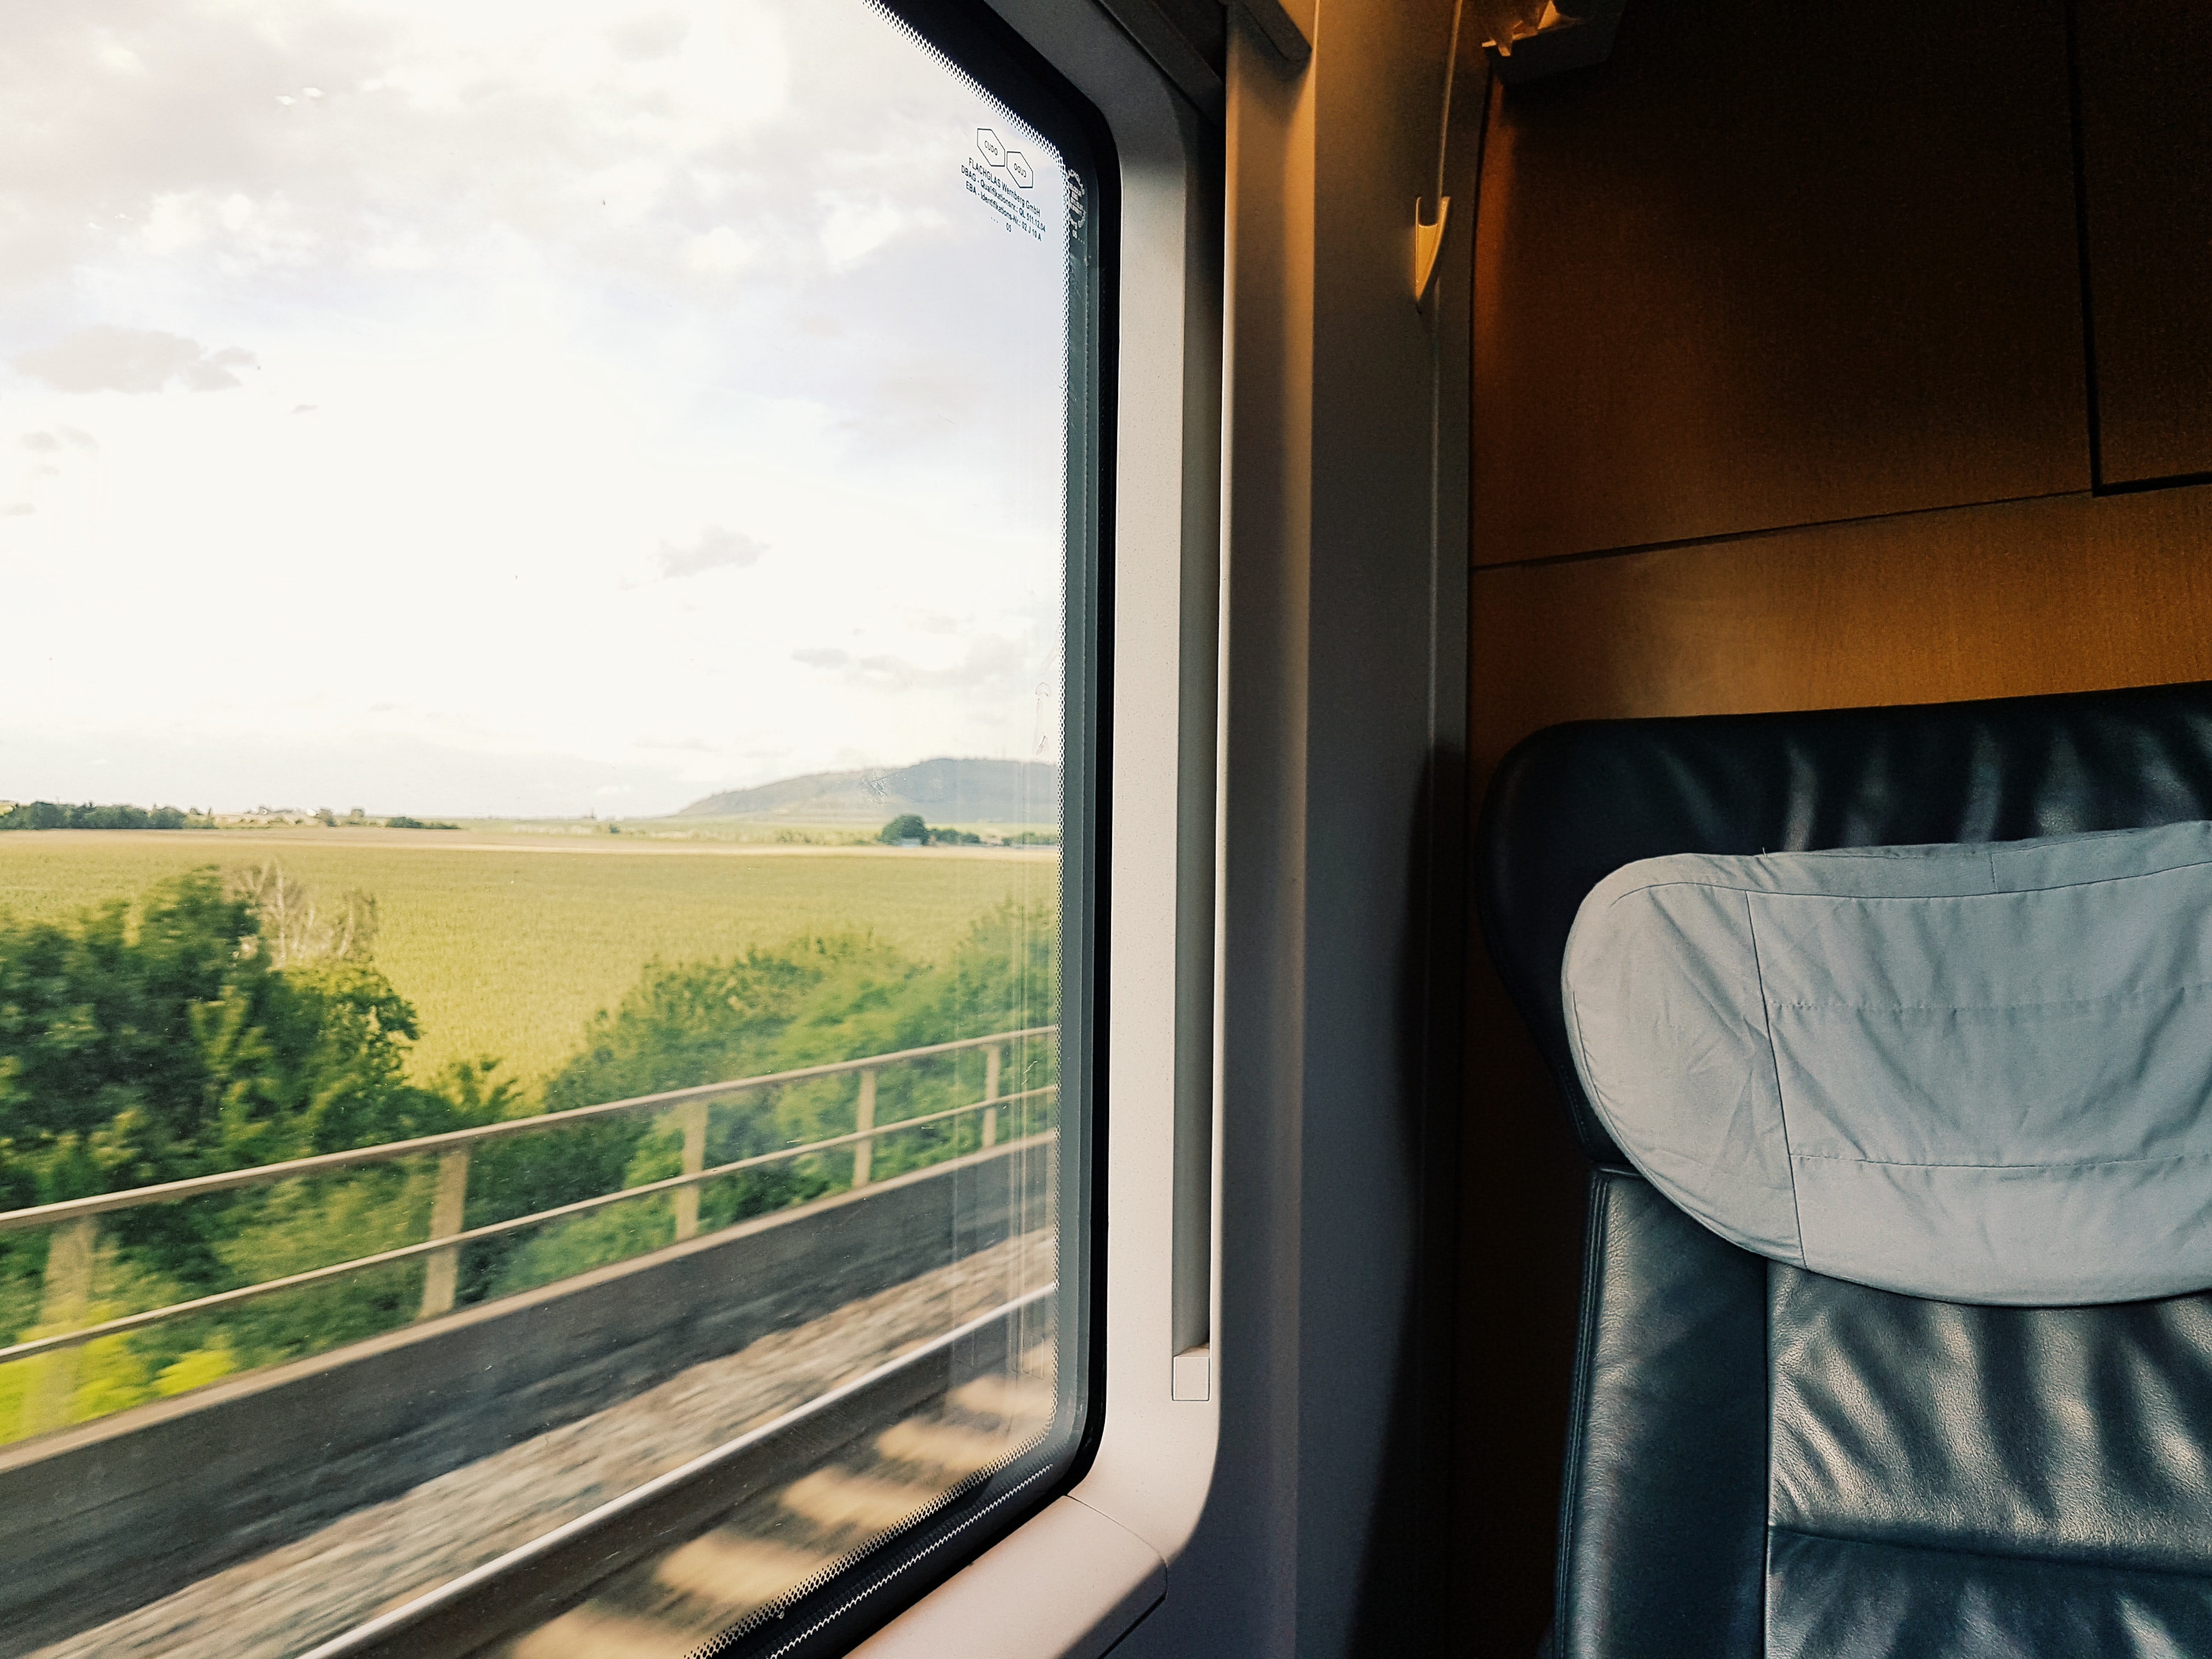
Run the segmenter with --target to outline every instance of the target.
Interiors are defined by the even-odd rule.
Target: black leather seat
[[[1492,785],[1478,838],[1477,904],[1491,953],[1552,1067],[1593,1175],[1551,1645],[1561,1659],[2057,1659],[2060,1656],[2212,1655],[2212,1294],[2108,1306],[2033,1310],[1956,1305],[1880,1291],[1765,1261],[1709,1234],[1632,1173],[1583,1099],[1568,1054],[1558,986],[1565,939],[1583,896],[1620,866],[1646,856],[1999,840],[2212,818],[2212,684],[1995,702],[1791,714],[1584,723],[1540,732],[1510,754]]]

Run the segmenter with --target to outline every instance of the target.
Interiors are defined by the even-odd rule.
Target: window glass
[[[866,0],[37,0],[9,13],[0,104],[0,606],[10,687],[0,707],[0,1553],[7,1650],[51,1656],[737,1652],[812,1591],[1035,1484],[1080,1427],[1086,763],[1098,231],[1076,131],[1021,82]]]

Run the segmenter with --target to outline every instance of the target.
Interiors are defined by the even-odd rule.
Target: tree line
[[[216,827],[212,815],[169,805],[144,808],[126,805],[69,805],[40,800],[13,805],[0,812],[0,831],[67,829],[83,830],[170,830]]]
[[[902,814],[887,823],[876,838],[886,845],[986,845],[981,835],[950,827],[928,825],[920,814]],[[1058,832],[1024,830],[1004,837],[1003,845],[1057,845],[1060,839]]]

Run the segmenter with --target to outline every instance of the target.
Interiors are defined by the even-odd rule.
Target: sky
[[[477,816],[661,813],[724,787],[949,754],[1058,759],[1066,195],[1052,148],[857,0],[12,0],[0,94],[0,797]]]

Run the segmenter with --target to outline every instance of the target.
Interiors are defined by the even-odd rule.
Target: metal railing
[[[870,1184],[876,1139],[922,1126],[981,1112],[982,1148],[999,1144],[999,1111],[1057,1093],[1057,1084],[1001,1094],[1004,1049],[1011,1043],[1056,1037],[1057,1026],[1046,1025],[641,1096],[407,1139],[0,1212],[0,1232],[52,1228],[39,1324],[66,1328],[0,1348],[0,1363],[31,1358],[97,1340],[417,1257],[428,1257],[419,1319],[450,1312],[454,1304],[460,1247],[622,1203],[667,1193],[671,1198],[678,1243],[698,1234],[698,1189],[706,1182],[753,1169],[844,1147],[853,1148],[852,1188]],[[439,1158],[428,1238],[414,1243],[175,1304],[88,1324],[100,1214],[428,1154]],[[471,1150],[481,1142],[608,1117],[674,1110],[683,1134],[680,1174],[475,1228],[463,1225]],[[718,1101],[765,1089],[857,1073],[854,1131],[706,1168],[708,1109]],[[980,1048],[985,1051],[983,1097],[970,1103],[880,1124],[875,1121],[877,1073],[881,1068]],[[27,1407],[32,1426],[58,1426],[64,1418],[75,1376],[61,1373],[40,1378]]]

